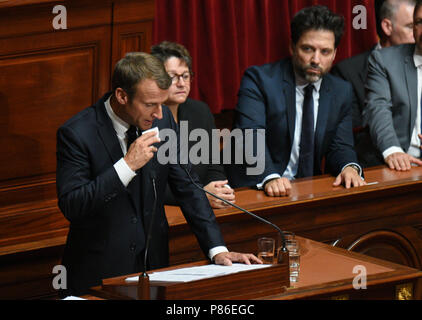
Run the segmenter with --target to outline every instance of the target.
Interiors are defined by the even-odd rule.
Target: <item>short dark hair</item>
[[[178,43],[166,41],[164,41],[157,45],[151,47],[151,54],[160,59],[164,63],[169,59],[173,57],[178,58],[187,64],[189,71],[193,76],[192,65],[192,59],[190,55],[188,50],[182,45]]]
[[[385,18],[381,18],[381,10],[385,2],[385,0],[375,0],[374,5],[375,12],[376,26],[377,33],[379,38],[382,38],[383,34],[384,34],[381,25],[381,21]]]
[[[292,20],[291,25],[291,38],[292,42],[296,45],[299,40],[304,33],[310,30],[322,30],[333,31],[335,38],[335,48],[337,48],[339,44],[344,31],[344,17],[336,14],[331,11],[325,6],[321,6],[317,5],[319,6],[314,6],[305,8],[300,11],[296,14]]]
[[[136,85],[141,81],[145,79],[150,79],[155,80],[159,88],[166,91],[171,85],[172,82],[164,67],[163,63],[157,58],[147,53],[139,52],[126,53],[125,57],[118,61],[114,69],[112,80],[112,89],[114,93],[117,88],[121,88],[128,94],[130,101],[134,97],[136,90]]]
[[[417,2],[414,0],[375,0],[376,27],[378,36],[381,38],[384,36],[384,33],[381,26],[381,22],[385,19],[394,20],[397,12],[401,5],[404,4],[414,5]]]
[[[417,11],[422,7],[422,0],[417,0],[416,3],[414,11],[414,19],[415,19]]]

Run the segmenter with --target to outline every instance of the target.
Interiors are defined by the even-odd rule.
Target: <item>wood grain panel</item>
[[[59,1],[56,0],[0,0],[0,8],[7,8],[23,6],[34,5],[49,3],[54,3]]]
[[[52,285],[52,280],[55,275],[52,272],[54,266],[61,264],[61,256],[64,248],[63,247],[55,247],[16,254],[0,256],[0,299],[16,299],[39,298],[51,297],[57,294]]]
[[[65,51],[45,51],[28,55],[5,57],[0,61],[0,91],[0,103],[3,115],[0,121],[0,143],[3,149],[0,155],[0,177],[5,180],[55,172],[56,163],[55,154],[56,138],[55,134],[59,126],[92,100],[93,93],[95,86],[94,81],[95,46],[83,48],[69,49]],[[88,71],[85,73],[75,73],[74,69]]]
[[[23,6],[3,8],[0,7],[0,38],[13,36],[48,33],[64,33],[78,29],[90,27],[110,25],[112,17],[112,6],[111,1],[88,1],[79,0],[75,1],[48,1],[48,3],[42,3],[36,7],[32,6]],[[67,18],[67,30],[55,30],[53,27],[53,20],[56,15],[52,13],[54,6],[59,4],[66,6]]]
[[[0,118],[0,142],[2,149],[0,156],[0,299],[8,298],[37,297],[54,294],[51,287],[51,270],[60,260],[69,225],[57,207],[55,178],[56,162],[56,131],[59,126],[79,111],[91,105],[110,89],[111,70],[116,59],[128,51],[139,51],[149,49],[154,15],[154,0],[79,0],[65,1],[43,0],[10,0],[0,2],[0,106],[2,114]],[[51,11],[56,4],[64,5],[67,10],[67,30],[54,30],[52,23],[55,16]]]
[[[20,244],[32,241],[39,241],[51,239],[62,236],[67,234],[69,224],[62,214],[59,210],[55,202],[52,201],[49,208],[43,201],[31,208],[26,204],[23,209],[22,206],[15,208],[4,208],[0,215],[0,254],[7,254],[10,247],[14,247]],[[21,251],[25,251],[23,247]]]
[[[60,37],[58,34],[21,37],[11,41],[0,39],[0,63],[0,103],[3,115],[0,121],[0,142],[3,147],[3,151],[0,156],[0,181],[35,176],[41,176],[55,172],[56,162],[55,152],[56,144],[56,132],[59,126],[79,111],[93,104],[100,95],[100,90],[109,86],[109,70],[108,63],[110,55],[107,51],[110,42],[105,33],[110,27],[92,28],[90,33],[76,31],[67,33]],[[7,42],[8,46],[1,46]]]
[[[52,199],[56,200],[56,195],[55,174],[46,174],[41,177],[37,177],[8,180],[0,182],[0,211],[3,211],[5,207],[10,207],[15,205],[20,206],[23,204],[33,202],[34,200],[39,201],[51,201]]]
[[[112,65],[114,66],[126,53],[131,52],[150,52],[152,31],[152,21],[148,21],[146,22],[137,23],[121,24],[115,26],[113,32],[113,50]]]
[[[115,25],[123,23],[146,21],[144,20],[152,21],[155,15],[155,5],[154,0],[133,1],[123,0],[121,1],[114,1],[113,16],[113,22]]]

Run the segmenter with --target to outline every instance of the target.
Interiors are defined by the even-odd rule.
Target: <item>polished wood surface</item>
[[[0,298],[44,296],[52,293],[51,283],[53,266],[59,263],[69,224],[57,207],[55,178],[56,164],[56,132],[59,126],[79,111],[91,105],[110,89],[112,70],[116,61],[129,51],[150,51],[155,4],[153,0],[98,0],[90,1],[10,0],[0,2],[0,103],[2,110],[0,121],[0,142],[2,149],[0,156]],[[67,30],[54,30],[52,23],[56,15],[51,12],[57,4],[65,6],[67,14]]]
[[[365,180],[369,185],[357,188],[353,188],[347,189],[342,186],[338,187],[333,187],[334,177],[327,175],[293,181],[291,195],[287,197],[272,197],[266,196],[264,192],[246,188],[241,188],[236,191],[236,204],[248,210],[253,211],[301,205],[307,205],[325,200],[341,200],[362,195],[369,196],[373,193],[394,189],[397,187],[409,187],[417,185],[422,186],[422,168],[414,167],[410,171],[404,172],[397,172],[382,166],[365,170]],[[174,206],[167,206],[166,214],[169,222],[172,226],[181,225],[186,223],[179,208]],[[219,209],[215,210],[216,217],[220,217],[245,214],[232,207],[225,209]],[[356,203],[357,208],[360,203]]]
[[[263,269],[247,271],[188,282],[166,282],[150,281],[150,300],[224,300],[255,299],[284,292],[289,285],[289,277],[287,261],[282,264],[276,264]],[[138,282],[125,282],[128,275],[104,280],[102,286],[98,286],[91,289],[90,294],[99,297],[106,299],[131,299],[140,300]],[[180,268],[196,266],[208,264],[208,260],[191,264],[177,266],[176,268]],[[173,268],[156,270],[154,272],[175,269]],[[134,274],[129,277],[137,276],[140,274]]]
[[[420,269],[422,258],[422,214],[420,193],[422,189],[422,168],[414,167],[410,172],[396,172],[384,167],[370,168],[365,171],[366,182],[374,184],[358,188],[346,189],[342,187],[332,187],[334,178],[329,175],[294,181],[292,185],[292,193],[290,197],[276,198],[267,197],[262,191],[243,189],[236,191],[236,203],[242,207],[271,221],[284,230],[288,230],[311,239],[332,244],[336,246]],[[256,238],[260,236],[277,236],[276,231],[234,208],[220,210],[214,210],[230,250],[256,251]],[[174,264],[201,259],[201,254],[194,238],[188,234],[188,227],[178,207],[168,207],[166,211],[171,228],[171,263]]]
[[[344,248],[420,269],[422,248],[420,198],[422,168],[414,168],[409,172],[395,172],[383,167],[366,170],[366,181],[378,184],[346,190],[342,187],[332,188],[333,177],[323,176],[294,182],[292,196],[285,198],[267,198],[262,191],[243,189],[236,190],[237,204],[275,223],[285,230],[290,230],[315,240],[322,241]],[[22,263],[21,269],[23,273],[28,260],[21,257],[22,252],[30,254],[45,249],[52,254],[50,264],[44,262],[41,273],[51,281],[51,268],[59,262],[67,230],[65,220],[57,208],[56,200],[51,200],[49,214],[42,214],[42,210],[36,206],[21,214],[16,214],[20,209],[18,204],[15,210],[10,206],[10,212],[1,216],[4,223],[0,224],[1,234],[7,236],[0,239],[0,258],[3,262],[1,275],[12,275],[18,263]],[[235,209],[214,210],[228,246],[230,250],[256,252],[256,239],[261,236],[277,236],[274,230],[258,221]],[[178,207],[166,207],[170,228],[170,261],[172,265],[201,260],[205,258]],[[5,298],[10,296],[10,287],[15,280],[6,276],[0,278]],[[13,235],[17,228],[22,228],[17,237]],[[48,232],[36,232],[44,228],[48,228]],[[53,182],[46,180],[46,184]]]
[[[128,51],[150,51],[155,4],[153,0],[109,0],[99,1],[10,0],[0,2],[0,103],[2,110],[0,121],[0,142],[4,150],[0,155],[0,298],[19,298],[42,297],[56,294],[51,287],[53,267],[60,262],[69,224],[57,207],[55,176],[55,137],[57,128],[72,115],[91,104],[110,88],[111,73],[114,63]],[[337,246],[417,268],[422,266],[422,218],[420,197],[422,169],[416,168],[404,173],[394,172],[386,168],[379,168],[365,172],[368,183],[379,180],[379,184],[350,190],[332,187],[333,178],[327,176],[295,181],[292,196],[287,198],[268,198],[263,192],[254,190],[236,190],[237,204],[272,221],[282,228],[315,240],[333,243]],[[256,251],[256,238],[262,235],[276,236],[272,229],[234,209],[215,210],[228,248],[238,251]],[[168,207],[167,212],[170,228],[170,261],[172,265],[205,259],[179,209]],[[57,3],[67,7],[67,30],[54,30],[52,9]]]
[[[265,269],[234,275],[228,277],[240,277],[236,281],[216,283],[209,292],[203,289],[202,280],[180,284],[184,290],[168,295],[168,299],[178,300],[187,299],[192,299],[192,292],[201,292],[194,299],[202,298],[223,300],[237,298],[236,295],[240,295],[244,299],[286,300],[305,299],[381,299],[394,300],[419,298],[415,289],[422,276],[422,271],[337,248],[301,237],[297,237],[300,243],[301,253],[299,281],[290,283],[289,287],[279,286],[277,294],[266,295],[262,287],[258,285],[270,270]],[[137,299],[136,294],[137,283],[131,283],[125,282],[125,278],[140,275],[134,274],[103,280],[103,286],[93,287],[90,293],[92,297],[99,297],[105,299]],[[366,272],[365,288],[358,289],[353,286],[354,279],[358,274],[362,277],[362,271],[357,272],[354,267],[358,267]],[[148,272],[148,273],[207,264],[208,262],[201,261],[192,263]],[[355,282],[359,285],[363,285],[362,278]],[[161,295],[160,298],[167,299],[166,295]],[[167,283],[171,287],[173,283]],[[211,283],[215,280],[209,279]]]
[[[295,283],[283,293],[263,298],[266,299],[289,300],[298,299],[348,299],[352,300],[365,299],[385,299],[390,300],[409,299],[421,299],[420,293],[415,289],[422,278],[422,271],[348,251],[299,237],[301,252],[299,281]],[[356,289],[353,284],[355,276],[363,276],[362,269],[366,273],[365,288]],[[405,295],[399,291],[402,286],[410,289]],[[362,278],[356,281],[356,285],[362,285]]]

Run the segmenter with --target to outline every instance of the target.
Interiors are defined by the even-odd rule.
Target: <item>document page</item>
[[[234,264],[231,266],[226,266],[211,264],[209,265],[199,266],[195,267],[183,268],[160,272],[156,272],[149,274],[150,281],[178,282],[186,282],[198,280],[220,276],[232,274],[240,272],[253,270],[265,268],[272,266],[269,264],[255,264],[251,265],[241,264]],[[124,279],[128,282],[138,281],[138,276],[134,277]]]

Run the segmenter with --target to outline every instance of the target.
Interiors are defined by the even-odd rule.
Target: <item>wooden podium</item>
[[[281,294],[290,286],[289,276],[288,257],[284,256],[282,263],[272,265],[266,268],[241,272],[222,276],[187,282],[166,282],[150,281],[150,300],[212,300],[216,299],[221,300],[257,299],[265,296]],[[126,278],[139,275],[122,276],[103,280],[103,285],[92,288],[90,293],[94,296],[106,299],[130,299],[140,300],[144,298],[139,295],[142,290],[138,287],[138,282],[127,282]],[[203,261],[201,262],[163,269],[155,270],[155,272],[195,266],[205,265],[209,262]]]
[[[299,282],[289,284],[287,264],[275,265],[267,268],[233,274],[226,276],[184,283],[168,283],[150,282],[150,299],[179,300],[198,300],[202,299],[217,300],[247,300],[251,299],[266,300],[329,299],[373,300],[384,299],[390,300],[421,299],[421,293],[422,271],[382,260],[351,252],[301,237],[297,237],[300,242],[301,252]],[[92,288],[89,299],[138,299],[138,282],[124,282],[127,277],[139,275],[135,274],[104,280],[102,286]],[[359,274],[354,271],[357,266],[366,270],[366,288],[354,288],[354,278]],[[162,271],[208,264],[203,261],[153,271]]]

